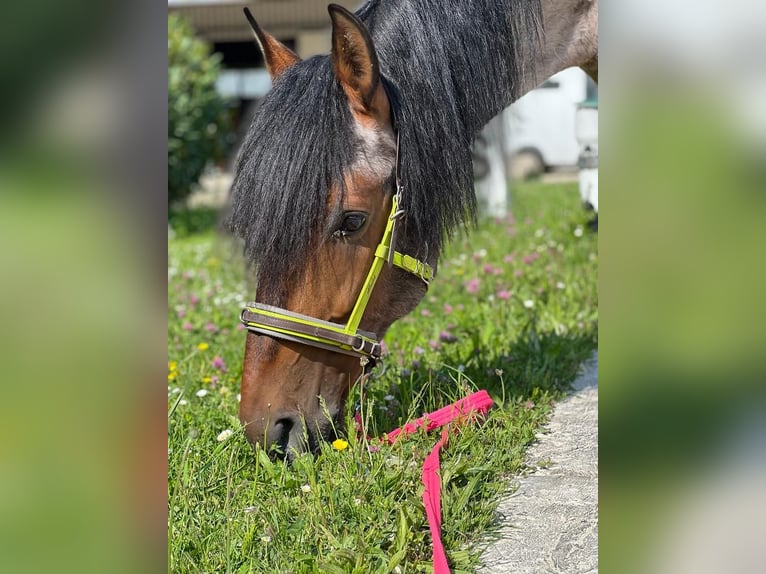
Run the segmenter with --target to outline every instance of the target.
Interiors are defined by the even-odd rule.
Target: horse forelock
[[[257,110],[237,158],[226,227],[243,240],[246,259],[258,267],[258,282],[272,283],[275,287],[302,270],[313,246],[320,238],[329,192],[335,186],[340,192],[339,201],[344,194],[343,175],[354,163],[359,145],[350,111],[341,88],[335,80],[328,57],[315,57],[290,67],[276,82]]]

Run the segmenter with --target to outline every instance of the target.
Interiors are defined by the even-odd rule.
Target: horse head
[[[406,234],[392,234],[397,210],[391,207],[396,190],[397,141],[387,89],[370,34],[355,16],[339,6],[329,6],[332,23],[332,54],[303,61],[264,30],[248,15],[274,85],[262,103],[241,153],[235,181],[231,227],[242,235],[257,264],[257,300],[242,317],[251,329],[247,336],[239,414],[249,440],[285,454],[315,449],[321,439],[332,439],[343,422],[343,408],[350,390],[379,351],[379,340],[394,321],[413,310],[426,291],[425,263],[407,257]],[[390,252],[380,241],[388,234]],[[397,250],[398,265],[389,264]],[[371,269],[376,266],[375,277],[370,280]]]

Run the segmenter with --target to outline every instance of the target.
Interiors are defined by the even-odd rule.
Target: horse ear
[[[329,4],[328,9],[332,22],[332,47],[331,60],[335,74],[355,111],[378,118],[380,120],[390,120],[390,105],[381,80],[378,58],[369,32],[353,13],[339,5]]]
[[[275,80],[286,70],[293,65],[299,62],[300,58],[291,50],[261,28],[256,21],[247,7],[245,7],[244,12],[263,54],[267,69],[272,79]]]

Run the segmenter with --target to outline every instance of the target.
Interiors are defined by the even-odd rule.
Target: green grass
[[[169,242],[169,362],[168,390],[169,436],[169,568],[172,572],[291,573],[330,572],[431,572],[430,538],[421,499],[420,465],[438,437],[423,432],[371,453],[368,443],[348,431],[349,448],[339,452],[326,444],[319,456],[301,455],[291,466],[273,461],[247,444],[236,417],[245,333],[236,326],[240,307],[251,296],[232,246],[209,231],[181,233]],[[374,438],[425,412],[435,410],[477,389],[487,389],[497,402],[484,423],[457,427],[442,455],[443,539],[453,572],[475,572],[482,547],[492,536],[498,499],[508,488],[508,477],[522,471],[525,450],[547,418],[554,400],[559,399],[597,344],[597,238],[586,229],[589,215],[581,210],[576,184],[547,185],[532,183],[514,188],[514,219],[481,222],[477,230],[455,239],[443,255],[437,277],[419,308],[388,331],[385,367],[365,388],[363,410],[366,432]],[[358,389],[347,405],[350,430],[353,405],[362,399]],[[227,428],[234,432],[224,441],[216,439]]]

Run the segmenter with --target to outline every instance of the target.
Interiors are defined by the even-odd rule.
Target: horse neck
[[[491,119],[536,84],[534,68],[541,35],[542,14],[539,0],[445,0],[435,3],[425,0],[372,0],[363,18],[369,27],[380,58],[383,73],[395,83],[403,98],[417,98],[419,106],[441,109],[447,118],[461,118],[465,135],[472,138]]]

